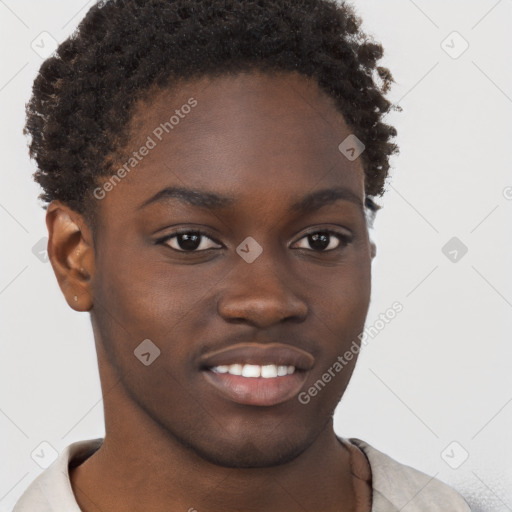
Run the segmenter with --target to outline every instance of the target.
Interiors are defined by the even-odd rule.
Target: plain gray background
[[[460,490],[475,511],[512,511],[512,349],[510,339],[512,327],[512,171],[512,35],[512,1],[357,0],[353,3],[363,19],[363,28],[385,46],[386,55],[380,64],[390,68],[397,82],[389,98],[403,107],[403,113],[392,113],[387,119],[398,128],[401,154],[392,160],[392,172],[373,233],[379,252],[373,264],[373,296],[366,326],[371,326],[397,300],[404,310],[367,342],[347,392],[334,417],[339,435],[361,438],[400,461],[433,475]],[[30,455],[46,442],[58,452],[74,441],[104,436],[101,393],[89,315],[76,313],[64,301],[49,263],[41,253],[46,233],[44,212],[36,197],[40,191],[30,178],[34,170],[22,132],[25,102],[29,99],[32,82],[43,59],[40,54],[69,36],[92,3],[79,0],[26,1],[0,0],[0,97],[1,121],[0,254],[0,390],[0,429],[3,441],[0,451],[0,512],[9,511],[25,488],[43,470]],[[53,451],[45,443],[43,447],[50,462]]]

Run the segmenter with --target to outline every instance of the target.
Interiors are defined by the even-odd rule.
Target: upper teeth
[[[217,373],[228,373],[234,375],[246,377],[252,377],[273,378],[292,374],[296,371],[294,366],[277,365],[271,364],[272,365],[233,364],[231,365],[222,365],[211,368],[211,370]]]

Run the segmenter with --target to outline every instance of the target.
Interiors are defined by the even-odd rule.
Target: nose
[[[272,263],[271,255],[263,253],[257,260],[249,264],[242,260],[236,263],[238,267],[228,274],[229,282],[219,300],[218,305],[218,312],[227,322],[246,323],[259,328],[266,328],[284,321],[289,321],[297,323],[303,322],[307,316],[308,308],[305,300],[299,297],[294,290],[295,279],[276,263]]]

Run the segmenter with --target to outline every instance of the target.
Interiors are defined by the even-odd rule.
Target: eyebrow
[[[217,210],[218,209],[234,205],[236,201],[232,198],[225,196],[221,196],[215,193],[195,189],[180,187],[166,187],[147,200],[138,207],[139,210],[151,204],[156,203],[168,202],[171,199],[177,199],[182,202],[198,207]]]
[[[235,198],[201,190],[182,187],[166,187],[144,202],[137,209],[139,210],[151,204],[167,202],[172,199],[176,199],[184,203],[206,209],[218,210],[226,207],[235,205],[237,202]],[[357,205],[364,215],[364,209],[362,201],[355,193],[348,189],[343,187],[333,187],[312,192],[291,205],[290,211],[303,214],[310,213],[340,200],[348,201]]]

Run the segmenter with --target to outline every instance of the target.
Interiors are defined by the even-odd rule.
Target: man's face
[[[287,462],[303,452],[327,426],[352,374],[356,357],[332,374],[335,362],[357,341],[364,324],[370,300],[371,252],[363,208],[364,178],[360,160],[349,161],[337,147],[351,133],[329,97],[319,90],[315,82],[299,75],[242,74],[210,80],[205,78],[154,95],[135,115],[129,152],[138,151],[137,165],[126,165],[131,171],[98,201],[101,226],[96,234],[92,313],[97,341],[102,344],[126,391],[138,407],[171,436],[207,460],[225,466],[261,467]],[[228,202],[199,206],[199,194],[188,201],[163,194],[154,202],[149,199],[170,186],[231,198]],[[150,355],[155,345],[161,353],[150,365],[144,365],[134,352],[144,339]],[[302,200],[313,193],[343,189],[342,198],[331,202],[325,193],[319,202]],[[264,366],[265,377],[236,376],[238,365],[250,364],[256,373]],[[303,396],[331,367],[331,377],[314,396]],[[160,126],[173,116],[173,126],[168,133]],[[285,366],[296,366],[294,373],[283,375]],[[139,149],[145,145],[150,148],[143,158]],[[279,350],[264,351],[271,345]]]

